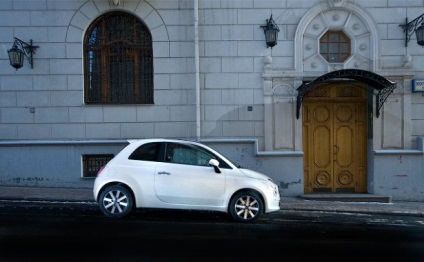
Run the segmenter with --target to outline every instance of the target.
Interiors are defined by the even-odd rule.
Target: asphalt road
[[[0,261],[220,261],[300,261],[309,260],[342,261],[423,261],[424,253],[424,218],[398,216],[368,215],[344,213],[283,211],[267,215],[253,224],[241,224],[235,222],[225,214],[210,212],[145,210],[136,212],[126,219],[113,219],[103,216],[96,205],[37,202],[0,202]]]

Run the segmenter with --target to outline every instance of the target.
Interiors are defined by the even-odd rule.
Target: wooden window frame
[[[327,62],[332,63],[342,63],[347,60],[347,59],[351,54],[351,40],[343,31],[339,30],[328,30],[320,39],[319,45],[319,50],[320,54]],[[331,37],[332,35],[336,35],[339,40],[332,40]],[[342,46],[346,44],[346,52],[344,52]],[[336,47],[336,51],[331,50],[331,46]],[[336,57],[336,59],[332,60],[331,57]],[[322,50],[325,49],[325,51]]]

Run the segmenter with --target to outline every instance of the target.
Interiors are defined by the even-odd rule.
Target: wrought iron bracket
[[[32,69],[33,67],[33,54],[35,54],[35,50],[40,47],[38,46],[34,46],[33,43],[32,39],[31,39],[29,44],[23,41],[18,38],[14,37],[14,42],[13,46],[16,47],[18,47],[19,46],[21,50],[22,50],[24,54],[28,59],[31,66]]]
[[[402,28],[405,33],[405,46],[406,48],[409,41],[410,41],[411,37],[414,33],[418,25],[424,22],[424,12],[423,14],[413,20],[409,22],[408,23],[408,19],[406,16],[405,23],[406,24],[401,24],[398,26],[402,27]]]
[[[352,79],[367,84],[371,88],[377,90],[376,99],[376,117],[378,118],[380,115],[380,111],[388,97],[394,90],[397,86],[396,82],[391,81],[384,77],[369,71],[362,70],[356,69],[342,69],[325,74],[321,76],[310,82],[304,83],[297,88],[298,93],[297,97],[296,106],[296,118],[299,119],[301,106],[303,101],[303,98],[309,94],[313,89],[318,88],[320,85],[328,83],[336,79]]]

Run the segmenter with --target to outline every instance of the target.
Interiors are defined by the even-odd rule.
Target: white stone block
[[[239,88],[241,89],[234,89],[222,90],[222,104],[225,105],[249,105],[253,104],[253,90],[249,89],[243,89]]]
[[[42,139],[51,139],[51,127],[50,125],[42,124],[22,124],[18,125],[18,139],[35,139],[33,140]]]
[[[240,106],[228,105],[205,105],[204,108],[204,120],[207,121],[218,121],[233,120],[237,120],[239,119],[238,112],[238,107]]]
[[[147,105],[146,105],[142,106],[138,106],[137,109],[137,122],[164,122],[171,121],[170,114],[170,106]]]
[[[11,124],[12,123],[17,123],[15,124],[24,123],[34,123],[34,114],[30,112],[30,108],[21,107],[19,108],[2,108],[0,112],[1,114],[1,123]]]
[[[52,139],[84,139],[85,137],[85,125],[81,124],[52,124],[52,128],[51,126],[52,132]]]
[[[76,106],[82,106],[83,104],[83,97],[81,93],[81,91],[52,91],[51,94],[51,106],[64,106],[62,107],[69,106],[71,107]]]
[[[135,139],[148,138],[154,137],[154,124],[150,123],[124,123],[122,124],[121,125],[121,137],[127,139],[131,139],[131,138]]]
[[[85,107],[73,107],[69,108],[69,117],[70,123],[98,123],[103,121],[103,110],[102,106],[87,106]]]
[[[222,58],[222,72],[239,73],[253,72],[254,71],[253,58],[251,57],[234,57],[230,58],[228,57],[224,57],[226,58]]]
[[[186,105],[182,106],[171,106],[170,109],[170,114],[172,121],[196,121],[196,109],[195,105]]]
[[[112,139],[121,138],[121,133],[120,124],[118,123],[110,123],[104,124],[106,123],[100,124],[87,124],[86,127],[86,138],[89,139]]]
[[[226,137],[253,137],[254,135],[254,123],[246,121],[247,122],[241,121],[234,121],[228,122],[230,121],[226,121],[224,122],[223,123],[223,136]]]
[[[35,123],[45,124],[46,123],[69,123],[69,117],[68,108],[64,107],[40,107],[38,108],[34,108]]]
[[[45,107],[50,105],[50,93],[47,91],[26,91],[24,92],[18,92],[17,95],[17,106],[20,107]]]
[[[116,105],[118,106],[105,106],[103,109],[103,118],[104,122],[136,122],[137,117],[136,116],[136,107],[131,105],[127,106],[123,105],[122,106]]]

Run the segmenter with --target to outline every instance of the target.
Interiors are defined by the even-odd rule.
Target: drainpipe
[[[198,142],[200,139],[201,133],[200,112],[200,91],[199,60],[199,44],[198,23],[198,0],[194,0],[194,37],[195,59],[195,77],[196,99],[196,135]]]

